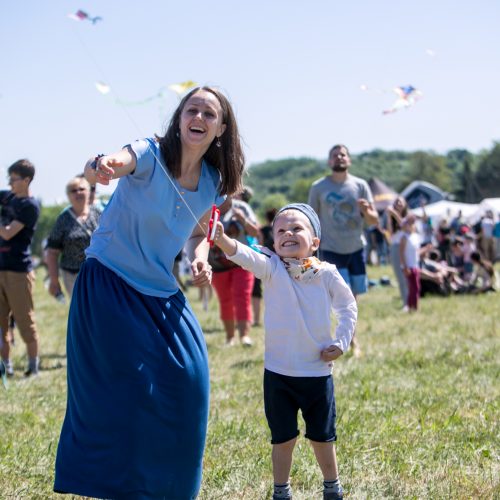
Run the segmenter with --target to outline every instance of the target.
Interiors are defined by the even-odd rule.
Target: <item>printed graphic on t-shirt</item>
[[[353,230],[361,227],[361,220],[356,200],[352,198],[346,198],[339,194],[331,191],[326,197],[326,202],[331,208],[331,213],[333,221],[336,226]]]

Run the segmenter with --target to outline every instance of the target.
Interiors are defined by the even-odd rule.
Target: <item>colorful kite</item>
[[[180,96],[188,90],[193,88],[197,86],[198,85],[196,82],[189,80],[183,82],[169,85],[168,88],[176,93]]]
[[[89,14],[82,10],[78,10],[75,14],[69,14],[68,17],[74,20],[79,21],[87,20],[91,22],[93,23],[91,24],[96,24],[97,22],[102,20],[102,17],[98,16],[92,17]]]
[[[412,106],[423,96],[422,92],[411,85],[397,87],[390,90],[384,89],[376,89],[369,87],[365,84],[359,86],[362,91],[378,93],[395,93],[398,95],[398,99],[394,103],[391,108],[383,111],[383,114],[388,114],[393,113],[403,108],[407,108]]]
[[[166,86],[160,88],[157,93],[141,100],[131,101],[116,99],[116,104],[127,106],[133,106],[146,104],[153,101],[164,98],[166,91],[170,90],[176,93],[179,97],[188,90],[197,86],[196,82],[189,80],[183,82]],[[111,87],[102,81],[94,83],[96,88],[102,95],[107,95],[111,91]]]
[[[417,89],[411,85],[395,87],[393,90],[398,96],[397,100],[393,104],[391,108],[383,111],[383,114],[388,114],[393,113],[399,110],[404,108],[408,108],[414,105],[422,96],[422,92]]]

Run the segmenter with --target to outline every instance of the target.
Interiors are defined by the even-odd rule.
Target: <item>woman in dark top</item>
[[[46,261],[49,277],[49,293],[57,298],[62,292],[61,285],[59,279],[59,269],[68,295],[71,297],[78,272],[85,259],[85,249],[89,246],[92,233],[97,228],[101,211],[97,208],[90,204],[90,185],[84,177],[75,177],[68,182],[66,192],[71,205],[62,211],[56,220],[48,239],[46,247]]]

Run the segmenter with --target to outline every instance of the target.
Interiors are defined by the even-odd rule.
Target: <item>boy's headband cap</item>
[[[282,212],[289,210],[297,210],[303,213],[309,220],[315,234],[315,236],[321,239],[321,227],[320,222],[318,216],[314,210],[310,205],[303,203],[292,203],[285,206],[278,210],[274,219],[275,220]],[[273,224],[274,226],[274,220]]]

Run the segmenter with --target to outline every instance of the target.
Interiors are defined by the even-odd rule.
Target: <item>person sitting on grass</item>
[[[216,226],[215,243],[226,254],[227,258],[255,274],[264,284],[263,300],[265,305],[264,324],[265,331],[264,394],[265,413],[271,432],[274,490],[273,499],[292,499],[289,476],[292,462],[292,454],[298,434],[297,415],[300,408],[306,425],[306,437],[310,440],[324,478],[324,500],[343,499],[343,492],[339,479],[334,442],[336,441],[336,411],[332,373],[333,361],[347,351],[354,333],[357,317],[357,305],[352,292],[334,265],[320,261],[313,256],[319,246],[321,235],[319,217],[309,205],[296,203],[287,205],[279,210],[272,224],[275,253],[263,248],[261,253],[227,236],[221,223]],[[333,308],[337,319],[335,338],[332,338],[330,313]]]
[[[431,245],[427,245],[422,248],[420,266],[420,286],[421,298],[428,294],[435,294],[443,296],[448,296],[452,293],[463,293],[468,290],[466,283],[459,277],[459,273],[457,269],[447,265],[446,262],[440,260],[441,256],[439,250]]]
[[[481,256],[480,252],[474,252],[470,255],[474,266],[474,270],[469,282],[469,293],[478,294],[491,291],[495,291],[495,284],[496,278],[494,268],[492,264]]]

